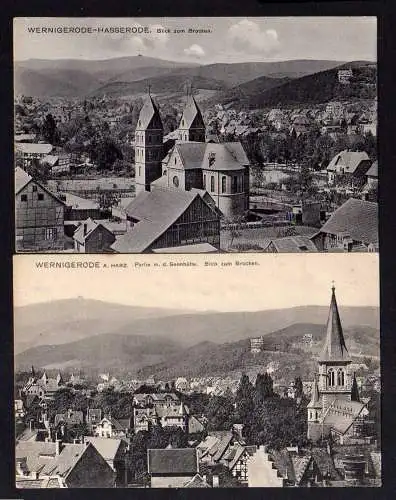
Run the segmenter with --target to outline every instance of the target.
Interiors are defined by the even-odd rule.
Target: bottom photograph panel
[[[379,254],[361,254],[273,254],[185,256],[81,255],[19,255],[14,257],[15,447],[15,479],[17,488],[159,488],[328,487],[381,486]]]

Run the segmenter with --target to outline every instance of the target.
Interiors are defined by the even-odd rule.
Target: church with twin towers
[[[223,217],[228,220],[234,220],[245,215],[249,208],[249,161],[241,142],[228,142],[222,143],[206,142],[206,128],[202,114],[193,95],[189,94],[177,131],[177,139],[164,143],[164,129],[158,106],[149,92],[139,116],[135,134],[135,173],[136,195],[144,191],[165,190],[181,190],[185,191],[198,190],[211,198]]]

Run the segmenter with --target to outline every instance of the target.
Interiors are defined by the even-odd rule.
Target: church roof
[[[319,361],[346,361],[350,362],[350,357],[345,342],[340,318],[335,293],[335,289],[333,285],[332,290],[332,294],[326,330],[326,337],[325,342]]]
[[[317,380],[317,379],[315,376],[314,385],[313,387],[311,399],[308,405],[309,408],[317,408],[321,407],[320,396]]]
[[[199,128],[203,128],[205,127],[203,118],[200,110],[193,96],[189,96],[187,102],[186,106],[184,109],[180,124],[180,129]]]
[[[150,128],[163,128],[162,122],[158,108],[151,96],[149,95],[140,112],[137,126],[135,130],[144,130]]]

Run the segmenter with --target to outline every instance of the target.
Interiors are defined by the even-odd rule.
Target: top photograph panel
[[[14,18],[15,251],[19,253],[199,253],[226,252],[378,252],[377,63],[377,26],[375,17],[260,17],[248,18]]]

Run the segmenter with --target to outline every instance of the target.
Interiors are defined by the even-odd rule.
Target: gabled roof
[[[318,252],[317,248],[313,242],[309,237],[305,236],[289,236],[271,240],[271,242],[275,248],[279,252],[288,252],[292,253],[313,252]]]
[[[366,176],[371,177],[379,178],[378,177],[378,160],[374,162],[373,163],[366,173]]]
[[[187,103],[184,109],[183,113],[179,127],[180,129],[201,128],[205,128],[204,121],[200,110],[194,98],[191,94],[187,99]]]
[[[17,193],[22,190],[32,179],[32,177],[20,167],[16,167],[15,170],[15,194],[19,194]]]
[[[330,426],[335,431],[340,434],[345,434],[359,415],[366,405],[362,403],[354,401],[349,401],[341,399],[335,399],[332,403],[324,417],[323,424]],[[348,417],[344,416],[348,414]]]
[[[327,322],[325,343],[319,359],[319,361],[345,361],[350,362],[350,357],[345,342],[340,318],[335,293],[335,287],[333,286],[328,318]]]
[[[149,128],[159,129],[163,128],[162,122],[158,108],[150,94],[146,100],[140,112],[136,129],[137,131],[141,130],[145,130]]]
[[[117,252],[126,253],[139,253],[144,251],[172,225],[188,208],[197,197],[205,203],[198,193],[194,193],[187,191],[171,191],[155,190],[151,192],[141,192],[130,204],[126,209],[127,216],[139,221],[132,229],[125,234],[121,236],[112,244],[111,248]]]
[[[195,448],[189,448],[177,449],[168,448],[164,449],[147,449],[148,465],[148,474],[179,474],[194,475],[199,472],[198,456]]]
[[[367,244],[378,242],[378,203],[350,198],[333,213],[325,224],[321,228],[319,232],[337,235],[341,233],[348,233],[353,240]]]
[[[91,443],[103,458],[107,461],[114,461],[119,451],[122,446],[123,441],[120,439],[112,438],[112,439],[101,437],[97,437],[85,436],[83,441]]]
[[[193,478],[186,483],[185,483],[183,487],[188,488],[209,488],[211,487],[208,483],[205,478],[203,478],[200,474],[196,474]]]
[[[89,218],[82,222],[78,227],[74,233],[73,238],[80,243],[84,243],[84,242],[90,235],[100,227],[109,233],[114,234],[101,223],[96,222],[93,218]]]
[[[89,447],[84,444],[64,444],[59,455],[56,455],[56,443],[50,442],[29,441],[17,442],[16,449],[16,459],[22,458],[26,459],[27,470],[31,473],[36,472],[42,475],[59,476],[66,478],[73,469],[82,456]]]
[[[369,167],[369,162],[370,162],[368,154],[365,152],[361,152],[344,150],[336,155],[330,162],[327,168],[328,171],[332,171],[336,170],[337,166],[341,164],[344,169],[344,172],[353,174],[361,163],[362,162],[367,162],[367,170]]]

